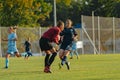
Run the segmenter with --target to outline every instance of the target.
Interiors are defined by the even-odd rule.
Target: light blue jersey
[[[14,54],[12,53],[18,52],[16,45],[16,41],[12,40],[18,37],[17,36],[16,33],[12,33],[8,35],[8,48],[7,53]]]
[[[77,50],[77,48],[76,41],[73,41],[72,46],[72,50]]]

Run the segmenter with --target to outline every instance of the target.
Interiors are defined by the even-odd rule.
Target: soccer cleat
[[[46,73],[52,73],[49,69]]]
[[[77,58],[78,59],[79,59],[78,55]]]
[[[47,66],[48,70],[47,73],[52,73],[50,69],[50,66]]]
[[[73,59],[73,57],[70,57],[70,59]]]
[[[5,69],[8,69],[8,66],[5,66]]]
[[[62,64],[60,63],[58,65],[60,70],[62,68]]]
[[[70,62],[65,62],[66,65],[68,70],[70,70]]]
[[[45,73],[53,73],[49,70],[44,70]]]
[[[44,70],[45,73],[53,73],[50,71],[50,67],[48,66],[46,66]]]

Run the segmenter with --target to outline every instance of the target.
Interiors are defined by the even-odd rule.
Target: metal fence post
[[[115,53],[115,42],[116,44],[115,39],[115,18],[113,16],[113,53]]]
[[[98,15],[98,49],[99,55],[101,53],[100,48],[101,44],[99,43],[101,43],[100,36],[100,17]]]
[[[2,58],[2,54],[1,43],[1,25],[0,27],[0,55]]]
[[[94,27],[95,29],[94,18],[94,11],[92,11],[92,25],[93,37],[93,43],[95,46],[95,30]],[[94,54],[96,54],[95,49],[94,47]]]

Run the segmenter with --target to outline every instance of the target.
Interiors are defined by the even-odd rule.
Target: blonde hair
[[[11,26],[8,28],[12,30],[12,32],[16,32],[17,26],[13,26],[15,27]]]

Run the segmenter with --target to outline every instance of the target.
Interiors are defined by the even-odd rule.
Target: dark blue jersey
[[[72,43],[73,39],[77,34],[74,28],[65,28],[60,34],[62,37],[63,35],[63,43],[69,43],[67,44]]]
[[[30,46],[31,46],[30,42],[26,41],[25,42],[24,46],[25,44],[25,49],[26,53],[28,51],[30,51]]]

